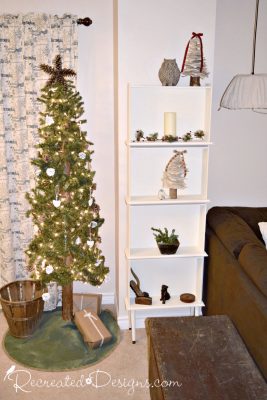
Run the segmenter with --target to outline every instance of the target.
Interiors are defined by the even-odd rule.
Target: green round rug
[[[30,338],[20,339],[11,336],[8,331],[3,340],[4,347],[9,356],[14,360],[25,366],[47,371],[60,371],[78,369],[97,363],[111,353],[119,342],[120,336],[120,331],[116,321],[111,313],[107,310],[102,311],[100,318],[112,335],[112,340],[108,343],[104,344],[101,348],[91,349],[85,344],[82,337],[74,323],[70,321],[64,321],[61,317],[61,310],[54,310],[56,311],[43,313],[40,323],[36,331]]]

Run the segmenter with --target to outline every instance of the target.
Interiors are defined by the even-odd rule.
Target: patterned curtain
[[[0,287],[5,284],[15,279],[22,279],[27,277],[26,261],[24,251],[33,235],[33,228],[30,219],[24,215],[29,207],[24,194],[34,186],[34,168],[29,161],[35,156],[35,145],[38,141],[38,128],[39,112],[41,106],[37,99],[40,94],[40,90],[48,78],[46,74],[39,69],[39,63],[46,63],[51,65],[52,61],[57,54],[61,54],[64,66],[77,70],[77,17],[72,15],[65,15],[61,17],[43,14],[31,14],[22,15],[0,15]]]

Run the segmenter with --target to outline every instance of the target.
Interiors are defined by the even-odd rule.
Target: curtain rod
[[[81,25],[90,26],[92,24],[92,20],[88,17],[84,18],[80,18],[77,20],[77,24]]]

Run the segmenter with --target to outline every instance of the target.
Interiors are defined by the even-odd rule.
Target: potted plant
[[[175,234],[175,229],[172,229],[171,233],[169,234],[167,227],[163,230],[156,228],[152,227],[151,230],[154,231],[155,240],[156,240],[159,250],[161,254],[175,254],[180,244],[179,240],[178,239],[178,235]]]

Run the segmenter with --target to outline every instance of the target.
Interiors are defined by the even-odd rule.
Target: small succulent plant
[[[198,130],[194,132],[194,136],[198,139],[199,139],[203,140],[205,135],[205,134],[203,130]]]
[[[158,139],[158,133],[156,132],[154,133],[152,133],[146,137],[147,141],[157,141]]]
[[[154,232],[153,234],[157,243],[173,244],[177,244],[178,240],[178,236],[179,235],[175,234],[175,229],[172,229],[170,235],[167,228],[164,228],[164,230],[162,230],[158,228],[153,228],[152,226],[151,230]]]
[[[192,133],[191,132],[192,131],[186,133],[186,134],[182,136],[182,140],[186,142],[192,140]]]
[[[162,137],[162,141],[169,142],[173,142],[178,141],[178,137],[176,136],[177,137],[170,135],[165,135]]]

